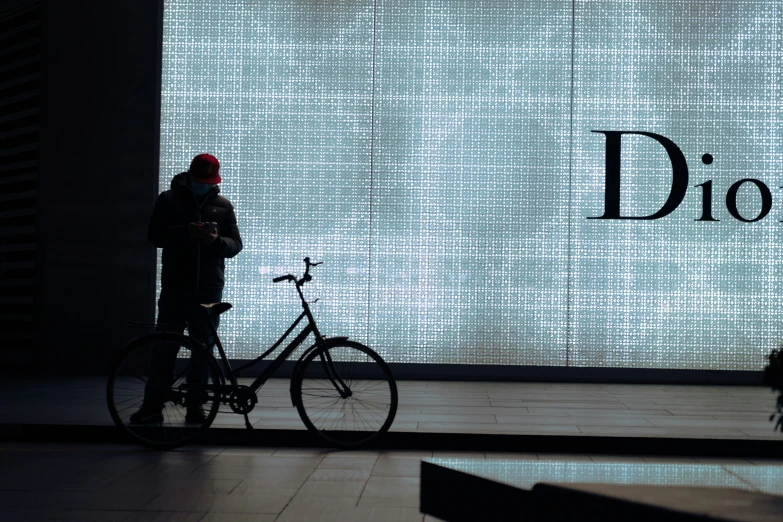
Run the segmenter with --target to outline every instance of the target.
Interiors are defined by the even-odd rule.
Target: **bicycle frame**
[[[305,350],[297,362],[296,367],[313,349],[324,345],[325,341],[317,326],[308,304],[303,295],[301,288],[302,283],[298,282],[295,285],[303,310],[299,316],[273,345],[255,359],[234,370],[231,367],[222,344],[212,321],[207,321],[220,355],[221,360],[227,370],[227,376],[233,387],[238,386],[237,375],[243,370],[253,366],[262,361],[279,347],[294,330],[303,319],[307,318],[307,324],[304,328],[275,358],[271,363],[253,382],[249,387],[255,394],[282,365],[288,357],[292,353],[301,345],[310,334],[314,334],[315,343]],[[321,358],[325,365],[328,376],[335,388],[344,398],[350,396],[351,392],[345,384],[332,364],[331,358],[328,353],[326,358]]]

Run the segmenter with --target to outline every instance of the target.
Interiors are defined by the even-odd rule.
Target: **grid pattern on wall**
[[[570,360],[577,366],[645,367],[761,370],[767,354],[780,342],[781,262],[779,252],[783,214],[780,199],[782,104],[780,82],[783,30],[781,5],[777,2],[736,0],[725,2],[577,2],[575,13],[574,163],[572,215],[572,263]],[[604,136],[593,129],[646,130],[672,139],[682,151],[689,168],[689,188],[679,208],[665,218],[647,222],[609,222],[582,218],[604,214]],[[621,204],[622,215],[647,216],[661,208],[672,184],[672,167],[663,147],[646,136],[623,136]],[[754,177],[769,186],[774,196],[772,213],[756,223],[743,223],[728,215],[725,196],[733,182]],[[759,191],[745,183],[738,193],[737,206],[742,215],[752,218],[760,213]],[[712,179],[712,214],[717,222],[695,221],[702,216],[702,189],[695,186]],[[707,153],[715,160],[707,166],[701,159]]]
[[[325,261],[308,290],[322,330],[368,342],[390,362],[706,369],[758,369],[779,335],[777,242],[783,216],[776,198],[771,216],[755,223],[740,223],[725,212],[724,195],[734,181],[752,176],[775,188],[783,160],[779,147],[782,8],[772,1],[578,1],[358,0],[312,1],[169,0],[165,2],[161,136],[161,189],[199,152],[213,152],[222,162],[223,192],[236,206],[246,251],[228,262],[225,299],[235,305],[220,327],[231,357],[250,358],[260,344],[272,342],[299,311],[292,288],[270,283],[275,274],[301,272],[303,256]],[[604,139],[595,129],[642,130],[668,136],[681,147],[690,167],[691,186],[680,208],[662,220],[612,222],[585,218],[603,213]],[[623,144],[623,213],[643,215],[659,208],[671,183],[671,168],[661,146],[649,139],[627,135]],[[693,185],[714,179],[713,213],[720,222],[700,223],[701,191]],[[758,213],[758,194],[746,183],[737,196],[742,215]],[[699,162],[705,152],[715,156],[712,166]]]

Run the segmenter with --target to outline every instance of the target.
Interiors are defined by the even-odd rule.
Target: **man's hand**
[[[210,231],[205,228],[202,232],[202,236],[199,239],[202,245],[206,246],[212,244],[218,237],[218,233],[216,229]]]
[[[188,232],[190,237],[199,241],[202,245],[206,246],[211,244],[218,238],[218,234],[217,230],[209,230],[203,222],[191,222],[188,226]]]

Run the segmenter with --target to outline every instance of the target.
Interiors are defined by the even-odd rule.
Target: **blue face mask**
[[[207,194],[215,185],[211,184],[201,183],[193,181],[192,184],[192,190],[196,196],[203,196]]]

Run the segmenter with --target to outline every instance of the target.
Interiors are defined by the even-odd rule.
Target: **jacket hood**
[[[191,192],[191,182],[187,172],[183,172],[174,176],[171,182],[171,188],[173,191],[181,193],[186,192]],[[220,187],[217,185],[215,185],[210,192],[217,196],[220,192]]]

